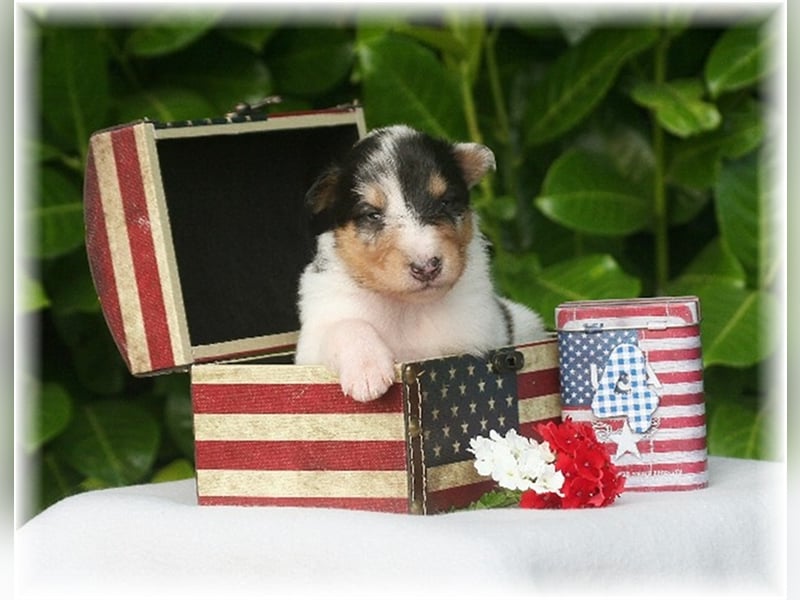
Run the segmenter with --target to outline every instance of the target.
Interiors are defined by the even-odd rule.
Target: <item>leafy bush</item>
[[[762,376],[774,352],[769,318],[779,309],[774,287],[781,265],[770,231],[778,209],[770,185],[770,166],[775,157],[767,135],[771,32],[769,16],[715,25],[685,17],[671,21],[658,18],[617,26],[551,20],[529,21],[448,14],[439,19],[359,18],[327,26],[276,20],[244,24],[215,13],[197,14],[190,19],[165,16],[123,24],[98,17],[90,25],[33,16],[30,31],[37,61],[32,65],[39,94],[32,145],[36,192],[25,216],[35,234],[26,257],[26,316],[36,341],[36,368],[24,373],[32,414],[26,448],[40,478],[36,510],[78,490],[192,476],[191,409],[186,374],[139,380],[128,375],[107,331],[88,270],[83,242],[82,179],[89,136],[94,130],[143,117],[167,121],[222,115],[242,100],[252,102],[274,93],[283,96],[282,110],[325,107],[358,99],[364,104],[369,127],[404,122],[445,138],[486,142],[497,153],[498,172],[479,186],[474,199],[493,244],[496,279],[503,292],[534,307],[552,323],[554,307],[564,300],[691,294],[701,297],[710,451],[724,456],[770,457],[769,424],[775,405]]]

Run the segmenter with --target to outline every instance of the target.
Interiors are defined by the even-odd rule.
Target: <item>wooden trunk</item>
[[[297,328],[296,289],[300,273],[313,254],[314,245],[303,209],[304,194],[318,174],[365,133],[363,114],[358,106],[330,110],[255,118],[242,117],[173,124],[144,121],[98,132],[91,137],[85,185],[87,248],[92,273],[109,329],[132,374],[141,376],[181,370],[190,372],[194,416],[198,497],[201,504],[279,505],[337,507],[397,512],[434,513],[465,506],[491,488],[492,482],[477,476],[466,448],[471,437],[494,430],[533,434],[535,423],[561,418],[556,339],[517,348],[499,349],[483,357],[443,357],[397,366],[397,381],[382,399],[360,404],[343,395],[334,376],[324,368],[291,365]]]

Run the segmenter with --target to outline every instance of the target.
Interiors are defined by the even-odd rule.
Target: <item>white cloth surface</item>
[[[785,556],[784,518],[785,464],[711,457],[709,463],[710,487],[692,492],[624,493],[612,506],[600,509],[548,510],[500,509],[457,512],[432,516],[400,515],[331,509],[197,506],[194,480],[136,486],[85,493],[60,501],[22,526],[15,536],[16,593],[18,598],[174,598],[266,598],[281,597],[413,598],[606,597],[772,597],[784,594]]]

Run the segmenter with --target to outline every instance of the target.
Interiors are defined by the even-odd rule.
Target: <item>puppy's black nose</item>
[[[410,270],[413,277],[419,281],[424,282],[428,282],[434,280],[440,273],[442,269],[442,260],[438,257],[432,257],[425,264],[413,263],[410,264]]]

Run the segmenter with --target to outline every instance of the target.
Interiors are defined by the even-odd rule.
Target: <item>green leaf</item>
[[[687,290],[708,285],[712,286],[722,280],[734,287],[744,289],[746,284],[745,272],[736,258],[726,245],[721,237],[715,237],[695,258],[680,276],[679,282],[683,290]],[[677,291],[674,295],[680,295]]]
[[[599,299],[626,298],[639,296],[640,286],[638,280],[624,272],[612,257],[607,255],[592,255],[570,259],[543,269],[537,278],[537,284],[555,295],[561,296],[561,301]]]
[[[156,121],[166,122],[198,119],[216,116],[218,112],[209,101],[194,91],[169,87],[164,88],[153,88],[124,97],[119,101],[119,121],[123,123],[135,121],[146,118]]]
[[[714,185],[721,170],[722,158],[739,158],[755,150],[764,138],[765,126],[759,103],[749,99],[744,102],[728,106],[721,101],[722,119],[721,126],[714,131],[685,140],[680,141],[674,146],[668,170],[670,180],[685,186],[700,188],[709,188]]]
[[[101,313],[70,312],[66,313],[56,311],[52,317],[59,335],[70,350],[70,357],[63,358],[78,377],[80,382],[86,389],[95,393],[107,395],[121,393],[126,380],[127,371],[117,348],[112,339],[105,321]]]
[[[349,73],[354,59],[353,37],[345,30],[319,27],[284,30],[270,43],[267,61],[274,78],[276,91],[281,94],[307,96],[317,95],[329,90],[345,79]]]
[[[185,459],[176,459],[158,470],[152,477],[151,482],[156,483],[189,479],[195,477],[195,471],[193,465]]]
[[[692,188],[707,189],[714,185],[721,169],[721,162],[719,146],[715,141],[701,141],[697,138],[692,138],[682,147],[676,147],[674,157],[668,167],[667,176],[669,181]]]
[[[86,405],[77,410],[71,426],[57,439],[58,451],[66,462],[85,476],[98,479],[110,485],[127,485],[141,481],[151,469],[156,457],[159,443],[159,428],[154,418],[145,410],[131,403],[122,401],[108,401]]]
[[[409,27],[408,23],[400,17],[388,13],[377,20],[374,16],[359,15],[356,31],[356,46],[357,50],[363,46],[369,46],[379,42],[394,31],[400,30],[404,27]]]
[[[222,35],[228,39],[247,48],[256,53],[260,53],[266,44],[274,35],[279,29],[279,25],[272,25],[268,26],[246,27],[239,27],[229,28],[221,30]]]
[[[778,222],[777,207],[772,201],[768,181],[764,176],[758,155],[753,154],[743,159],[727,163],[723,168],[716,187],[716,209],[720,230],[728,246],[745,268],[753,287],[761,287],[771,280],[778,268],[778,258],[772,233],[774,225]]]
[[[51,303],[50,299],[40,281],[34,279],[26,273],[20,275],[21,288],[22,308],[25,312],[35,312],[49,307]]]
[[[477,500],[466,507],[470,510],[500,508],[518,506],[522,492],[514,490],[510,490],[502,488],[498,488],[485,493]]]
[[[718,405],[730,402],[746,402],[749,387],[754,368],[748,369],[723,366],[704,367],[703,378],[703,385],[706,402],[707,416],[711,414]]]
[[[403,23],[399,23],[391,29],[407,36],[421,42],[435,50],[442,52],[457,60],[462,60],[466,58],[468,53],[465,44],[451,31],[438,27],[414,25]]]
[[[64,152],[58,147],[45,142],[35,141],[27,145],[31,146],[29,150],[39,162],[57,161],[64,159]]]
[[[207,33],[219,19],[219,14],[214,11],[198,11],[192,13],[191,17],[187,18],[185,13],[163,12],[154,16],[144,25],[133,30],[126,42],[126,49],[131,55],[146,58],[151,58],[170,54],[187,47]]]
[[[703,283],[692,277],[680,278],[669,285],[670,293],[675,295],[696,294],[700,300],[702,317],[701,330],[704,365],[721,365],[744,367],[755,365],[771,355],[775,344],[771,336],[771,317],[777,314],[777,300],[767,292],[743,288],[740,283],[723,276],[718,277],[706,276]]]
[[[451,34],[460,44],[460,49],[452,52],[443,49],[445,63],[449,69],[460,72],[462,78],[467,86],[471,89],[477,81],[484,53],[485,41],[487,34],[487,25],[484,19],[474,13],[455,11],[449,11],[445,17],[446,31]]]
[[[494,277],[500,290],[505,296],[533,307],[530,301],[534,295],[527,284],[534,281],[542,269],[539,255],[535,253],[513,254],[505,252],[501,246],[492,263]]]
[[[692,222],[708,204],[710,200],[710,193],[688,188],[677,188],[668,195],[668,217],[670,225],[682,225]]]
[[[770,316],[777,314],[777,303],[773,297],[765,292],[742,289],[721,283],[711,288],[701,288],[698,292],[703,309],[703,343],[704,363],[708,365],[719,364],[742,367],[756,364],[769,356],[772,352],[774,344],[770,337]]]
[[[401,123],[405,123],[439,137],[455,140],[467,140],[466,125],[457,76],[446,69],[431,50],[410,39],[389,35],[369,38],[369,42],[359,44],[357,52],[363,79],[363,93],[370,127]]]
[[[65,254],[83,245],[84,241],[84,231],[83,208],[81,190],[75,182],[54,168],[44,166],[40,172],[39,204],[30,209],[27,217],[29,229],[33,232],[36,242],[30,249],[37,258],[51,258]]]
[[[59,145],[65,150],[76,152],[85,157],[90,133],[107,124],[107,114],[110,104],[109,81],[107,70],[108,53],[101,41],[97,30],[65,27],[46,31],[43,41],[41,76],[41,113],[45,122],[58,138]]]
[[[633,88],[631,94],[635,102],[652,110],[655,114],[658,121],[665,130],[681,138],[685,138],[716,129],[722,120],[720,114],[715,105],[702,101],[704,91],[701,82],[693,80],[684,80],[659,84],[646,81],[637,83]]]
[[[729,102],[724,99],[720,100],[719,105],[723,113],[723,127],[718,131],[720,149],[724,158],[741,158],[757,149],[762,142],[766,132],[766,125],[764,115],[764,108],[761,103],[746,95],[742,100],[737,98]]]
[[[517,199],[508,195],[495,196],[487,198],[477,195],[473,202],[476,209],[486,218],[491,221],[509,222],[514,220],[517,216],[518,212]]]
[[[772,41],[762,32],[761,28],[753,26],[732,28],[725,32],[712,49],[707,60],[704,73],[707,85],[712,97],[716,98],[723,93],[744,88],[758,82],[768,71],[768,55]]]
[[[266,65],[260,56],[226,39],[214,38],[206,42],[196,44],[187,50],[160,60],[157,75],[157,81],[146,90],[162,101],[162,91],[178,90],[185,94],[192,93],[196,99],[186,98],[193,104],[201,100],[210,104],[212,108],[199,112],[201,108],[194,108],[193,118],[209,116],[221,116],[230,111],[240,102],[254,102],[272,94],[272,81]],[[190,107],[181,108],[180,97],[175,97],[169,106],[171,111],[190,115]]]
[[[631,29],[605,29],[593,31],[578,44],[567,51],[554,63],[539,86],[533,90],[532,97],[527,109],[525,138],[528,145],[538,145],[558,137],[579,123],[604,97],[614,81],[621,67],[632,57],[653,44],[658,37],[655,29]]]
[[[159,378],[158,391],[163,390],[166,396],[166,401],[164,407],[164,423],[166,431],[173,442],[183,455],[188,458],[194,458],[193,410],[188,378],[183,374],[177,374],[167,377],[163,376]]]
[[[83,312],[96,313],[100,311],[100,306],[96,289],[92,280],[86,255],[85,248],[80,249],[52,260],[45,267],[43,274],[52,302],[53,310],[60,314],[66,314],[74,312]]]
[[[554,312],[556,307],[564,301],[575,300],[625,298],[637,297],[640,293],[641,285],[637,279],[625,273],[610,255],[591,255],[565,260],[540,270],[536,268],[536,263],[530,260],[502,260],[496,265],[498,277],[503,287],[512,298],[537,310],[550,328],[554,328]]]
[[[598,119],[600,126],[595,123],[587,127],[587,133],[580,137],[577,146],[595,154],[602,154],[612,163],[619,174],[623,174],[627,181],[649,191],[653,189],[655,158],[649,132],[651,128],[643,129],[642,124],[628,123],[630,106],[622,106]]]
[[[38,405],[32,411],[26,443],[26,450],[32,453],[37,451],[45,444],[56,437],[67,428],[72,416],[73,406],[72,399],[66,389],[57,382],[47,382],[41,385],[31,383],[33,388],[31,397],[38,398]]]
[[[65,462],[60,454],[47,450],[43,455],[40,469],[38,474],[39,496],[38,509],[43,509],[70,495],[81,491],[81,484],[84,479],[82,475],[73,469]]]
[[[710,454],[714,455],[753,459],[765,459],[767,452],[767,443],[773,435],[764,411],[760,411],[731,402],[727,402],[715,408],[709,423],[708,432],[708,449]]]
[[[575,230],[591,234],[610,235],[623,235],[642,230],[651,223],[651,203],[639,188],[625,179],[605,156],[577,150],[570,150],[557,159],[550,168],[545,179],[541,195],[535,199],[536,206],[547,216],[558,223]]]

